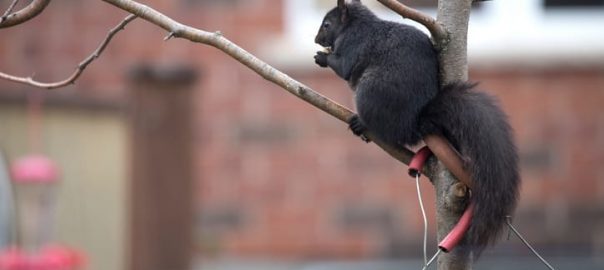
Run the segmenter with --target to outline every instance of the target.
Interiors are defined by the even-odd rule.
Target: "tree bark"
[[[447,40],[443,40],[444,44],[440,44],[441,49],[439,57],[440,63],[441,84],[445,84],[461,80],[465,82],[468,78],[467,47],[467,38],[468,26],[472,0],[439,0],[438,5],[437,21],[449,32]]]

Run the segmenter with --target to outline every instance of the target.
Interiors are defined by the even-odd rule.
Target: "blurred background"
[[[15,243],[14,202],[7,170],[19,158],[38,151],[52,160],[60,171],[55,189],[53,217],[42,219],[42,228],[49,230],[50,242],[63,244],[85,253],[88,269],[118,270],[127,269],[420,269],[422,224],[413,180],[406,175],[406,167],[372,144],[366,144],[352,135],[344,124],[278,88],[215,49],[176,38],[164,43],[165,30],[137,19],[116,36],[100,59],[91,65],[75,85],[48,92],[0,80],[0,149],[7,161],[0,168],[0,243],[5,249]],[[561,269],[604,269],[604,8],[604,0],[503,0],[486,2],[474,8],[469,33],[470,76],[482,89],[498,96],[514,127],[520,153],[523,184],[515,224],[544,256]],[[337,1],[325,0],[151,0],[142,2],[183,23],[208,31],[220,31],[228,38],[303,83],[346,106],[352,107],[351,91],[332,71],[314,66],[314,35],[325,12]],[[19,26],[0,30],[0,71],[50,82],[64,79],[127,14],[102,1],[53,1],[36,19]],[[484,253],[477,269],[539,269],[543,267],[514,236]],[[429,219],[429,251],[436,250],[432,185],[425,179],[421,182]],[[437,0],[402,1],[434,15]],[[373,1],[365,0],[382,18],[403,20]],[[31,110],[32,100],[44,99],[40,110]],[[12,1],[0,1],[1,11]]]

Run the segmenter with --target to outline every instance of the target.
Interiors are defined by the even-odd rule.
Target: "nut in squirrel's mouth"
[[[332,47],[333,46],[326,46],[328,47],[323,47],[323,52],[327,53],[328,54],[332,53],[333,52]]]

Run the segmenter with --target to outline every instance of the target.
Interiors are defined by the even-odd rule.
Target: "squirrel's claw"
[[[364,141],[367,143],[371,142],[371,140],[363,134],[367,131],[367,130],[366,126],[362,123],[358,115],[356,114],[350,118],[349,123],[349,127],[352,132],[357,136],[358,136]]]

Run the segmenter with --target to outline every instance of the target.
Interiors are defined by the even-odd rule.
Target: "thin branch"
[[[54,89],[66,86],[74,83],[80,76],[89,64],[99,57],[104,50],[112,39],[119,31],[123,30],[126,25],[138,16],[131,14],[125,18],[125,19],[112,29],[110,30],[105,38],[95,51],[80,63],[72,75],[68,78],[62,81],[49,83],[44,83],[34,80],[32,76],[28,77],[19,77],[7,74],[0,72],[0,78],[15,82],[21,83],[33,86],[40,88],[50,89]]]
[[[447,40],[448,34],[445,28],[434,18],[417,10],[407,6],[403,4],[396,0],[376,0],[379,2],[400,15],[404,18],[412,20],[417,22],[425,26],[430,32],[434,41],[439,47]]]
[[[41,13],[46,7],[50,2],[52,0],[33,0],[29,5],[22,9],[14,13],[10,14],[6,14],[2,16],[2,19],[0,19],[0,28],[11,27],[25,22],[35,17]],[[15,0],[12,4],[16,4]]]
[[[172,32],[168,33],[164,38],[164,41],[167,41],[174,37],[174,33]]]
[[[19,1],[20,0],[13,0],[13,1],[2,16],[1,18],[0,16],[0,24],[4,21],[9,14],[11,14],[12,11],[16,5]]]

